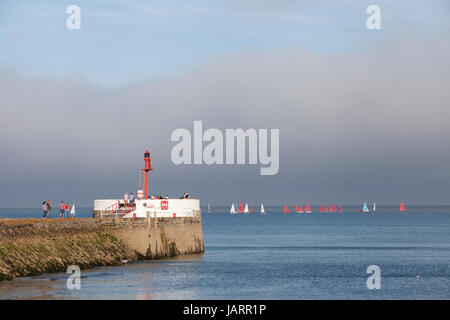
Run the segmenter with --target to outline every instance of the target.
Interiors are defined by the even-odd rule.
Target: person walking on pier
[[[44,201],[42,204],[43,218],[47,218],[48,213],[48,209],[47,202]]]
[[[133,204],[135,200],[134,194],[131,192],[129,197],[130,205],[134,205]]]

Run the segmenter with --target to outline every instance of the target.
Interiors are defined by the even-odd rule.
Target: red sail
[[[298,212],[299,212],[299,209],[297,205],[295,207],[295,211]]]
[[[310,213],[312,212],[310,207],[307,203],[305,206],[305,212]]]
[[[291,213],[291,212],[288,207],[286,203],[283,210],[283,213]]]
[[[324,210],[322,205],[320,205],[320,212],[324,212],[322,211]]]
[[[300,213],[303,213],[304,212],[302,207],[300,203],[298,210],[299,208],[298,212]]]
[[[238,208],[238,212],[241,213],[245,212],[244,211],[244,208],[242,204],[242,203],[241,201]]]
[[[250,207],[249,212],[252,213],[253,211],[252,205],[250,205]]]
[[[330,212],[336,212],[336,206],[335,205],[331,205],[330,208]]]
[[[400,211],[402,212],[406,212],[406,209],[404,205],[404,203],[402,200],[400,207]]]
[[[342,212],[341,204],[339,204],[338,208],[338,212]]]
[[[329,211],[327,206],[325,203],[324,210],[323,208],[324,212],[328,212]]]

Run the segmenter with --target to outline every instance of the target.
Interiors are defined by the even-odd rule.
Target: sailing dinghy
[[[71,210],[70,211],[70,215],[73,217],[77,216],[76,215],[75,204],[73,204]]]
[[[307,213],[311,213],[312,211],[309,205],[307,203],[305,206],[305,211],[303,212]]]
[[[367,206],[367,204],[368,203],[364,202],[363,209],[358,212],[366,212],[364,213],[370,212]]]
[[[406,210],[403,200],[402,201],[400,207],[400,211],[402,212],[406,212]]]
[[[286,203],[283,210],[283,213],[291,213],[290,209],[288,207]]]

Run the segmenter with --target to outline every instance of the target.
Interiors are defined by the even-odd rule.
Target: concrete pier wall
[[[200,253],[204,251],[204,246],[201,219],[201,214],[191,218],[152,218],[82,219],[78,218],[70,219],[0,219],[0,281],[22,276],[38,275],[42,273],[65,272],[68,266],[77,265],[82,269],[105,265],[117,265],[122,264],[124,260],[153,259],[165,258],[188,254]]]

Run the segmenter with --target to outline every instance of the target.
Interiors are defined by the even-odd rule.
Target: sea
[[[81,289],[69,289],[67,285],[68,273],[48,274],[30,277],[24,277],[0,283],[0,299],[242,299],[430,299],[450,299],[450,206],[409,206],[406,213],[400,212],[398,206],[377,206],[377,212],[365,213],[357,212],[360,207],[343,206],[343,213],[319,213],[318,207],[312,207],[313,213],[281,213],[283,206],[265,206],[267,214],[263,215],[258,212],[230,215],[228,207],[212,207],[209,214],[205,208],[202,215],[205,249],[203,254],[161,260],[132,262],[122,266],[100,267],[81,271]],[[38,209],[0,209],[0,217],[42,217]],[[78,216],[91,217],[91,208],[78,208]]]

